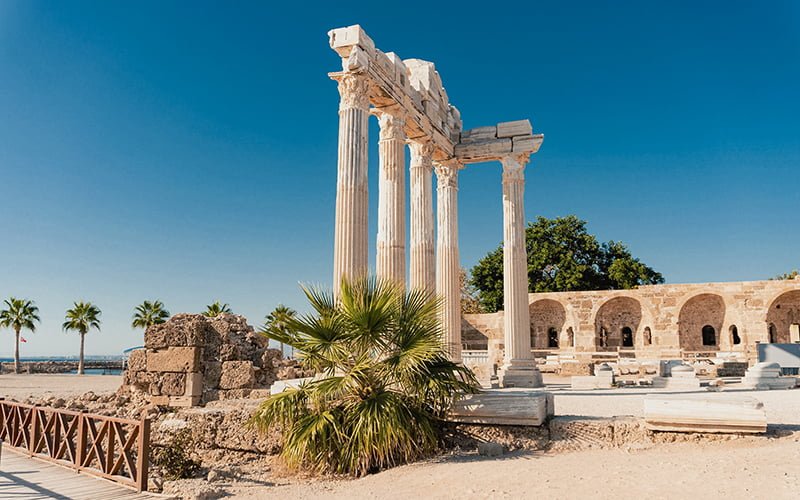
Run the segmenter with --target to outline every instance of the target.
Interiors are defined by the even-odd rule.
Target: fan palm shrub
[[[265,323],[259,332],[266,334],[272,329],[276,329],[285,334],[288,327],[288,321],[296,317],[296,311],[280,303],[273,311],[266,316]],[[281,353],[284,354],[284,343],[279,341]]]
[[[100,320],[101,310],[90,302],[79,301],[74,303],[73,308],[66,310],[65,321],[62,325],[63,331],[76,331],[80,337],[80,344],[78,374],[83,376],[84,372],[84,354],[85,336],[92,328],[100,330]]]
[[[12,297],[4,301],[5,307],[0,313],[0,327],[13,329],[15,333],[15,340],[14,363],[15,373],[20,373],[20,358],[19,353],[20,333],[23,328],[35,333],[36,323],[41,321],[38,315],[38,308],[33,301]]]
[[[224,313],[232,313],[232,311],[227,303],[223,304],[216,300],[213,304],[207,305],[206,310],[202,313],[204,316],[212,318]]]
[[[161,301],[157,300],[151,301],[145,300],[143,303],[137,306],[133,316],[132,327],[146,329],[152,325],[164,323],[170,316],[169,312]]]
[[[392,284],[371,278],[343,282],[338,300],[329,292],[311,288],[303,289],[313,309],[313,313],[287,320],[287,329],[269,329],[266,336],[294,347],[303,363],[319,373],[314,380],[266,399],[253,416],[252,423],[264,432],[275,426],[282,431],[282,456],[288,467],[309,469],[320,472],[360,475],[410,461],[437,450],[440,434],[439,422],[459,394],[475,392],[478,386],[472,371],[449,360],[442,339],[438,317],[439,301],[422,291],[404,292]]]

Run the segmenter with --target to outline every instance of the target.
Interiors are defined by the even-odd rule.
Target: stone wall
[[[282,360],[281,351],[268,347],[268,340],[255,332],[242,316],[223,314],[211,319],[197,314],[177,314],[165,323],[148,328],[145,333],[145,345],[143,349],[132,352],[128,361],[128,368],[124,375],[123,385],[147,393],[152,404],[178,406],[193,406],[210,401],[248,397],[255,391],[268,395],[268,388],[288,366],[294,363]]]
[[[770,342],[770,327],[774,342],[796,341],[800,335],[800,279],[741,282],[659,285],[644,286],[629,290],[538,293],[529,294],[532,346],[539,349],[548,349],[548,330],[555,328],[558,335],[558,349],[567,352],[592,352],[622,348],[623,329],[630,328],[634,351],[648,357],[678,357],[682,351],[754,353],[756,342]],[[475,350],[476,339],[487,338],[484,349],[491,339],[503,340],[502,312],[482,315],[464,315],[462,330]],[[713,329],[714,344],[703,343],[703,330],[706,326]],[[604,348],[601,339],[604,331],[607,337]]]

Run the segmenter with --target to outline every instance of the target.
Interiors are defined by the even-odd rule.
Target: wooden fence
[[[74,469],[79,472],[102,477],[140,491],[147,491],[150,423],[149,419],[132,420],[7,401],[0,398],[0,439],[8,446],[23,450],[33,457],[45,460]]]

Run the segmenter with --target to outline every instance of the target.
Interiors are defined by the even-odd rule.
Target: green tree
[[[62,325],[63,331],[76,331],[80,336],[80,344],[78,374],[80,375],[84,374],[84,355],[85,335],[93,328],[100,331],[100,320],[101,310],[90,302],[79,301],[74,303],[73,308],[66,310],[65,321]]]
[[[151,301],[146,300],[136,307],[133,317],[132,328],[141,328],[146,329],[152,325],[164,323],[170,316],[169,312],[161,301],[157,300]]]
[[[223,304],[216,300],[213,304],[207,305],[207,309],[202,314],[205,316],[213,318],[221,314],[226,313],[230,314],[232,311],[227,303]]]
[[[461,301],[461,312],[465,314],[485,313],[484,309],[477,296],[477,291],[474,286],[473,286],[466,269],[461,268],[459,277],[460,279]]]
[[[296,317],[296,311],[280,303],[274,310],[265,317],[265,323],[262,327],[261,332],[266,335],[272,330],[277,331],[279,335],[284,336],[289,333],[288,332],[290,321]],[[284,343],[280,341],[280,348],[282,355],[284,352]]]
[[[799,275],[800,277],[800,271],[796,270],[793,270],[793,271],[779,275],[771,279],[774,280],[789,280],[798,278]]]
[[[263,431],[275,426],[282,429],[282,457],[291,468],[302,467],[319,471],[359,475],[412,460],[432,452],[438,445],[440,436],[437,421],[445,415],[457,394],[477,391],[476,379],[468,369],[449,360],[442,342],[438,315],[439,302],[423,291],[404,292],[391,283],[370,278],[343,282],[339,297],[335,299],[330,292],[303,288],[315,313],[289,320],[285,335],[273,329],[267,335],[294,347],[305,364],[319,373],[319,378],[271,397],[264,401],[253,417],[253,423]]]
[[[528,261],[529,291],[538,292],[614,289],[632,288],[639,285],[663,283],[663,276],[634,257],[623,243],[612,241],[600,244],[594,235],[588,233],[585,221],[571,215],[553,219],[538,217],[535,222],[530,222],[526,229],[526,246]],[[503,250],[502,245],[485,256],[471,271],[472,277],[471,283],[478,291],[479,300],[486,311],[493,312],[503,308]]]
[[[36,323],[41,321],[38,315],[38,310],[33,301],[11,297],[4,301],[5,307],[0,313],[0,327],[13,329],[15,333],[15,344],[14,361],[15,373],[20,373],[20,364],[19,347],[20,333],[23,328],[35,333]]]

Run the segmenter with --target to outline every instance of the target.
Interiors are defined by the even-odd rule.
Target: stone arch
[[[595,316],[595,342],[597,350],[614,350],[623,346],[623,330],[630,329],[631,344],[635,345],[637,340],[639,327],[642,322],[642,307],[639,301],[630,297],[620,296],[608,300],[599,307]]]
[[[704,293],[692,297],[685,302],[679,311],[679,340],[681,349],[690,351],[719,350],[719,335],[723,328],[723,324],[725,320],[726,306],[724,299],[718,294]],[[712,328],[714,332],[714,345],[704,344],[704,331],[709,334],[708,328]]]
[[[529,306],[531,345],[534,349],[547,349],[549,345],[549,332],[554,328],[560,338],[566,322],[566,311],[563,305],[558,301],[551,299],[542,299],[534,302]]]
[[[781,294],[773,300],[768,309],[766,319],[768,331],[774,338],[769,342],[788,343],[792,341],[791,336],[792,329],[800,328],[800,290],[792,290]]]
[[[730,344],[733,345],[737,345],[741,344],[741,338],[738,331],[738,327],[734,324],[729,327],[730,340]]]

